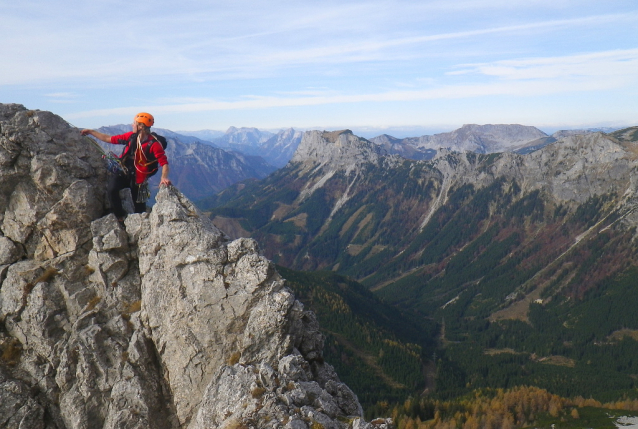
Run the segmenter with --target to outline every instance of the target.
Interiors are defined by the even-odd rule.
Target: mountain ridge
[[[416,205],[423,207],[417,222],[411,221],[416,234],[424,229],[437,211],[449,200],[450,189],[471,185],[482,188],[494,183],[494,177],[507,177],[506,182],[515,183],[520,193],[532,193],[542,191],[551,195],[555,205],[578,205],[598,196],[613,193],[621,195],[630,200],[633,193],[628,194],[633,184],[631,172],[635,169],[635,156],[621,145],[604,134],[593,134],[585,136],[573,136],[532,154],[523,156],[510,153],[491,155],[485,158],[469,153],[440,152],[431,162],[414,162],[402,161],[405,168],[413,170],[418,165],[424,175],[422,180],[431,183],[424,188],[434,193],[422,195],[426,200]],[[286,211],[292,215],[299,212],[294,207],[299,207],[316,192],[323,188],[335,188],[328,184],[332,178],[342,174],[340,188],[331,198],[332,203],[324,212],[331,215],[322,219],[321,228],[314,228],[316,232],[329,230],[334,215],[349,199],[356,198],[356,192],[349,193],[369,168],[355,158],[340,157],[344,153],[342,149],[331,151],[335,146],[330,142],[317,140],[318,134],[307,134],[300,150],[289,166],[286,175],[293,177],[304,176],[304,172],[313,171],[313,178],[301,185],[295,185],[298,193],[296,199],[283,202],[272,221],[292,225],[292,219],[286,222]],[[384,159],[386,169],[391,169],[402,164],[394,157],[381,157],[375,152],[370,159],[369,165],[376,166]],[[635,221],[631,208],[621,220],[632,225]],[[305,267],[288,260],[297,269]],[[359,140],[359,145],[365,146],[365,140]],[[364,157],[366,152],[362,151],[360,155]],[[353,206],[352,213],[357,214]]]
[[[331,270],[360,281],[387,302],[441,323],[440,361],[437,365],[439,395],[466,395],[471,387],[511,388],[502,380],[515,380],[522,385],[533,383],[562,395],[611,395],[617,399],[636,386],[631,374],[638,369],[627,361],[636,346],[630,339],[607,341],[623,329],[638,329],[628,310],[605,319],[595,309],[625,308],[638,299],[638,294],[628,294],[629,280],[638,265],[636,229],[638,220],[636,131],[634,127],[611,135],[600,133],[569,136],[526,155],[510,152],[487,154],[441,150],[431,161],[412,161],[375,152],[370,142],[343,131],[329,136],[316,132],[305,134],[298,153],[285,168],[260,181],[246,182],[220,193],[211,209],[213,222],[235,224],[257,240],[276,263],[299,270]],[[561,377],[547,362],[573,362]],[[590,356],[598,365],[594,371],[582,356]],[[487,348],[514,352],[489,354]],[[603,365],[604,360],[615,363],[609,368]]]
[[[521,146],[532,141],[542,138],[547,137],[545,133],[534,127],[519,125],[495,125],[489,124],[485,125],[467,124],[452,132],[407,139],[413,144],[418,147],[423,147],[431,149],[437,149],[442,147],[457,151],[467,150],[479,153],[485,153],[500,152]]]
[[[380,145],[388,154],[395,154],[408,159],[419,160],[431,159],[441,147],[456,151],[463,151],[467,150],[479,153],[491,153],[505,151],[512,151],[524,154],[538,149],[559,139],[570,135],[585,134],[601,131],[611,131],[615,129],[599,129],[595,128],[557,131],[550,136],[534,127],[517,124],[467,124],[453,131],[417,137],[396,138],[388,134],[381,134],[368,140]],[[271,164],[281,168],[292,158],[303,133],[292,128],[279,131],[275,134],[248,127],[230,127],[225,133],[218,131],[209,133],[199,132],[183,132],[187,134],[210,140],[211,144],[232,149],[246,154],[262,156]],[[294,132],[294,136],[289,135]]]

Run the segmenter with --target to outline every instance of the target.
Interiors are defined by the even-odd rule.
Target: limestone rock
[[[48,112],[30,111],[19,105],[0,105],[0,214],[2,235],[23,246],[27,257],[45,260],[74,250],[89,241],[88,223],[102,213],[104,194],[102,188],[105,178],[105,172],[98,151],[80,137],[78,132],[60,118]]]
[[[4,265],[13,263],[19,260],[22,255],[22,249],[17,245],[13,241],[6,237],[0,236],[0,265]]]
[[[24,428],[43,429],[54,428],[55,426],[46,424],[44,420],[45,409],[38,403],[37,398],[33,395],[29,386],[25,383],[15,379],[8,378],[4,371],[0,367],[0,426],[4,428]]]
[[[104,170],[99,151],[62,120],[51,113],[29,111],[18,105],[0,105],[0,426],[27,429],[149,428],[168,429],[224,427],[311,427],[315,421],[328,428],[362,427],[360,402],[322,358],[323,339],[313,313],[303,310],[269,260],[262,256],[254,239],[230,240],[198,211],[175,187],[161,188],[151,213],[130,214],[122,226],[113,215],[104,216]]]
[[[206,427],[205,423],[213,414],[217,423],[227,420],[224,415],[229,410],[219,411],[220,396],[232,393],[250,400],[253,380],[236,374],[252,374],[248,367],[276,368],[281,358],[292,353],[297,353],[309,362],[320,362],[323,338],[314,325],[316,321],[295,299],[269,261],[259,254],[256,242],[251,239],[239,239],[231,242],[209,221],[200,217],[195,207],[173,188],[164,188],[158,193],[157,203],[148,219],[148,235],[140,240],[140,264],[142,279],[143,316],[150,329],[152,338],[166,367],[177,415],[181,424],[188,424],[197,411],[196,427]],[[243,387],[236,391],[228,385],[239,381]],[[252,414],[244,409],[242,420]],[[228,401],[234,404],[238,400],[234,397]],[[362,412],[351,407],[346,411]],[[331,380],[338,383],[336,375]]]
[[[348,170],[355,168],[358,164],[366,162],[376,163],[386,153],[379,146],[365,139],[356,136],[349,130],[328,132],[309,131],[304,134],[291,162],[298,162],[313,161],[322,165],[328,165],[332,167]]]

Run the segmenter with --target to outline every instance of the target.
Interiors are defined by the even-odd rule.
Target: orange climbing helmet
[[[153,126],[154,122],[154,118],[151,114],[143,112],[139,113],[138,113],[134,119],[137,123],[138,122],[145,124],[148,128],[149,127]]]

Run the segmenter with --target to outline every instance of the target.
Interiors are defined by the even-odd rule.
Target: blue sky
[[[367,130],[393,130],[395,135],[449,131],[467,123],[517,123],[536,126],[545,131],[567,128],[638,125],[638,3],[634,0],[569,0],[315,1],[159,1],[129,2],[109,0],[49,2],[0,0],[0,102],[16,102],[32,109],[51,110],[81,128],[128,123],[139,110],[155,114],[156,126],[176,130],[227,129],[230,125],[275,129],[282,127]]]

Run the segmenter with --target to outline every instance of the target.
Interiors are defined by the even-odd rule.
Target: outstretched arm
[[[111,143],[111,136],[91,129],[84,129],[81,131],[81,135],[84,136],[89,135],[89,134],[106,143]]]

